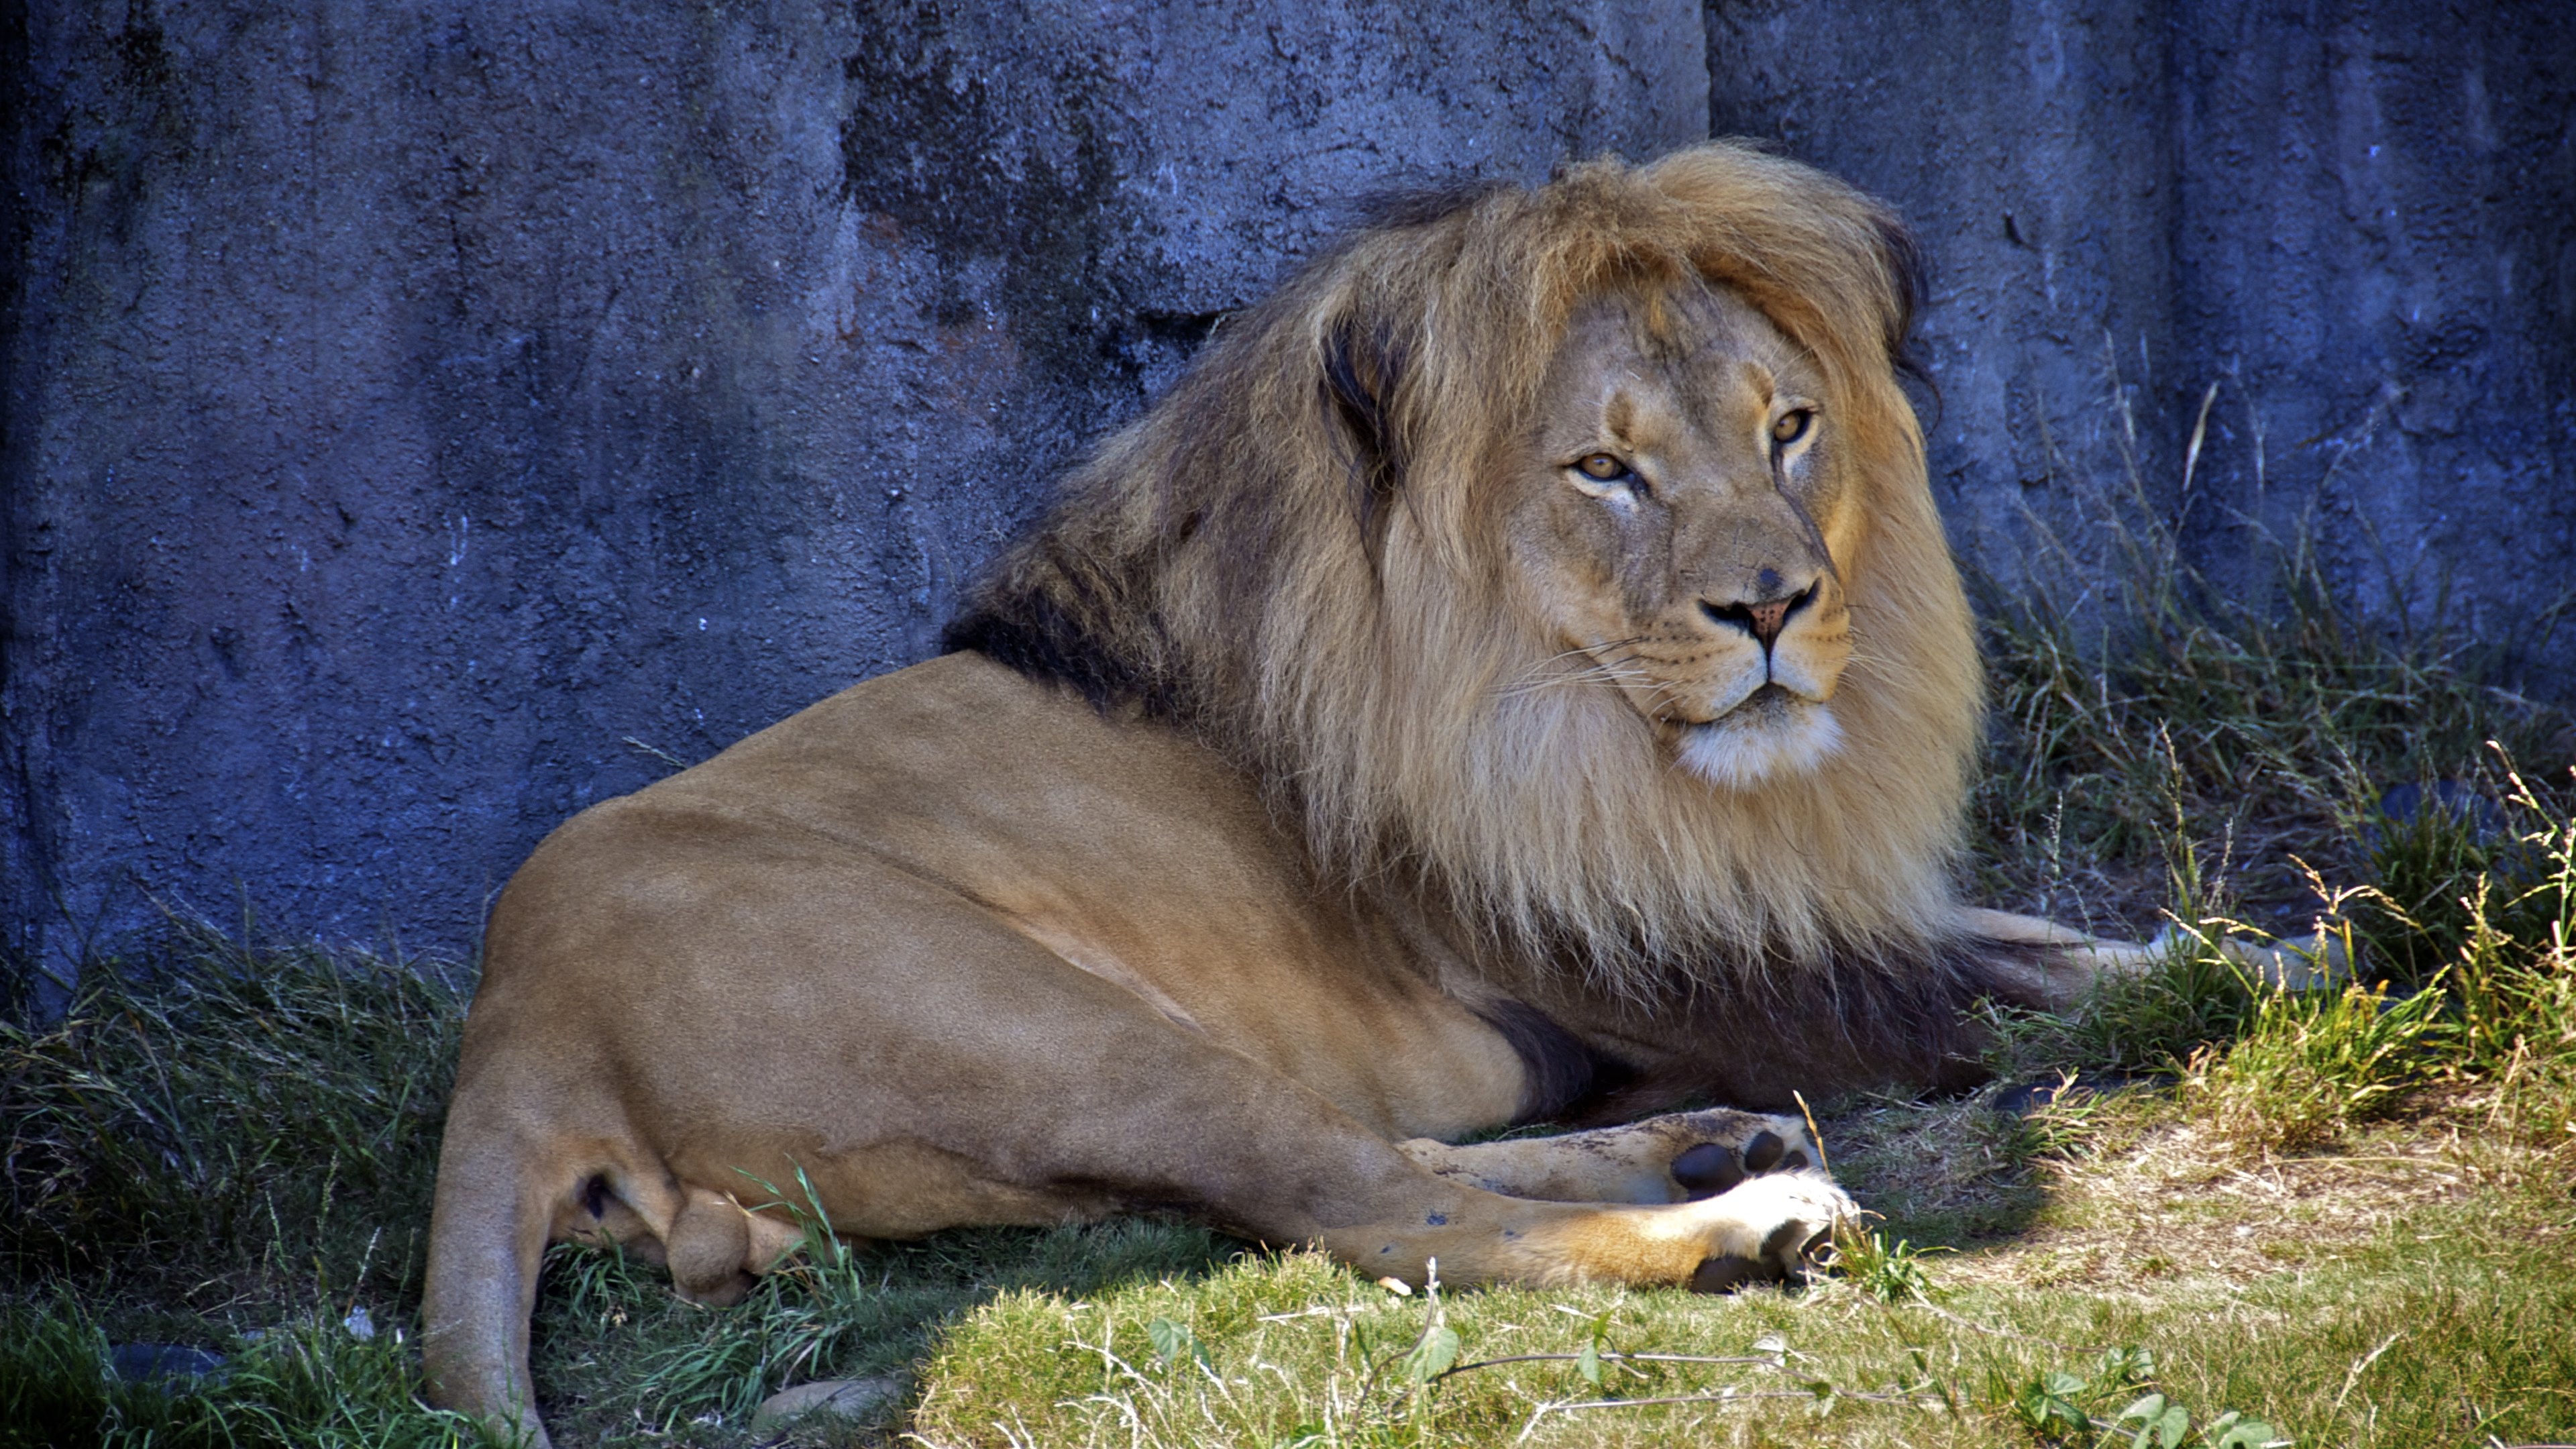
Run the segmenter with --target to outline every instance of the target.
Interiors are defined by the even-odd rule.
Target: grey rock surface
[[[2418,624],[2450,621],[2494,642],[2529,687],[2563,698],[2576,688],[2576,631],[2543,618],[2576,580],[2576,8],[2365,1],[2316,5],[2094,0],[1741,0],[1708,9],[1715,129],[1764,136],[1899,203],[1920,232],[1935,278],[1922,349],[1940,394],[1928,445],[1954,539],[2006,588],[2024,586],[2054,537],[2080,557],[2100,545],[2105,502],[2137,486],[2221,586],[2258,587],[2271,579],[2272,546],[2313,533],[2335,583],[2362,612]],[[2208,420],[2197,460],[2189,446],[2205,400]]]
[[[549,827],[864,676],[923,657],[961,584],[1086,441],[1142,409],[1215,323],[1332,234],[1367,193],[1475,176],[1537,180],[1564,156],[1653,153],[1717,130],[1766,135],[1891,197],[1921,224],[1937,275],[1926,341],[1941,395],[1934,467],[1957,537],[2008,583],[2022,579],[2035,523],[2086,542],[2092,485],[2130,460],[2213,559],[2318,501],[2346,577],[2386,609],[2470,608],[2508,637],[2575,574],[2576,353],[2576,11],[2051,3],[1414,6],[1384,3],[684,5],[325,0],[313,6],[0,0],[0,167],[0,570],[0,944],[56,964],[150,920],[154,901],[291,935],[465,953],[490,895]],[[2179,495],[2180,442],[2210,380],[2223,382],[2191,499]],[[2524,650],[2544,688],[2568,667],[2565,640]]]

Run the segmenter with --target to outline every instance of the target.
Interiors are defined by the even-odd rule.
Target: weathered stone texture
[[[1412,5],[869,5],[83,4],[0,13],[14,55],[6,417],[5,862],[8,944],[54,957],[145,916],[148,896],[293,932],[468,947],[485,900],[539,836],[571,811],[696,759],[858,677],[923,657],[958,585],[1085,440],[1134,413],[1209,329],[1330,232],[1356,194],[1469,174],[1537,178],[1566,153],[1658,151],[1706,134],[1702,18],[1687,4],[1421,15]]]

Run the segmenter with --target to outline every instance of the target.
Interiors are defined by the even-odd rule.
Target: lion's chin
[[[1767,686],[1734,710],[1709,723],[1687,726],[1678,744],[1679,763],[1703,780],[1727,790],[1749,790],[1776,778],[1810,772],[1842,746],[1843,733],[1829,706],[1792,699],[1774,686]]]

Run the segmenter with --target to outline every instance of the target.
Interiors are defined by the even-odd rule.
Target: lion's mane
[[[1301,270],[1267,301],[1229,320],[1173,391],[1072,475],[1050,513],[990,569],[947,642],[1194,731],[1253,771],[1327,877],[1434,892],[1519,961],[1586,973],[1593,988],[1644,1002],[1692,982],[1837,998],[1915,980],[1861,1015],[1928,1016],[1976,986],[1920,982],[1927,962],[1956,974],[1950,872],[1982,700],[1969,616],[1926,481],[1921,436],[1894,374],[1916,286],[1906,234],[1870,199],[1822,173],[1741,145],[1710,142],[1645,166],[1585,163],[1541,188],[1496,187],[1401,204]],[[1819,360],[1862,496],[1863,542],[1835,562],[1848,590],[1856,651],[1834,703],[1845,745],[1811,772],[1726,791],[1672,766],[1637,713],[1515,614],[1505,553],[1485,505],[1578,302],[1610,286],[1732,286]]]

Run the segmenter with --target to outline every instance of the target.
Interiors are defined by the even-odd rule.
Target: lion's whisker
[[[1641,634],[1590,646],[1579,646],[1561,651],[1531,665],[1522,678],[1496,692],[1503,698],[1518,698],[1543,690],[1595,682],[1626,683],[1618,671],[1626,661],[1603,658],[1603,652],[1623,649],[1648,639],[1650,635]],[[1569,670],[1558,670],[1539,677],[1539,672],[1568,659],[1583,658],[1583,665]]]

